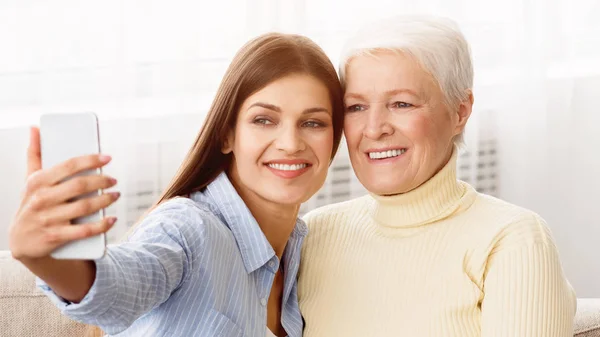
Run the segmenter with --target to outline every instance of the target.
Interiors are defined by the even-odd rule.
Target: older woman
[[[576,307],[575,295],[563,272],[556,247],[544,220],[533,212],[480,193],[466,183],[457,180],[456,171],[457,148],[472,110],[473,69],[468,45],[458,28],[451,22],[443,19],[406,17],[381,22],[361,31],[348,42],[339,71],[345,87],[345,133],[350,157],[355,173],[371,195],[317,210],[306,216],[311,231],[304,245],[299,287],[300,305],[306,323],[305,336],[458,336],[462,337],[479,336],[572,336],[572,322]]]

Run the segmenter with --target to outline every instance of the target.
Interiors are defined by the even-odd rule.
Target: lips
[[[368,158],[375,161],[380,160],[388,159],[398,157],[405,153],[407,150],[407,148],[399,147],[395,147],[393,148],[388,148],[370,149],[365,152]]]
[[[309,165],[305,163],[297,164],[284,164],[274,163],[270,163],[266,165],[268,166],[268,167],[284,171],[294,171],[302,169],[307,167]]]
[[[401,155],[405,153],[406,149],[404,148],[400,148],[402,149],[382,150],[376,151],[370,151],[367,153],[370,159],[384,159],[396,157]]]
[[[264,165],[273,173],[278,176],[283,178],[290,179],[298,177],[305,173],[309,170],[312,165],[311,163],[305,160],[301,160],[275,160],[267,162]]]

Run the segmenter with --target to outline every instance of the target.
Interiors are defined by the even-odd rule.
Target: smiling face
[[[461,133],[471,112],[472,96],[453,111],[449,111],[444,102],[444,96],[439,87],[428,73],[423,70],[414,60],[400,53],[381,51],[371,55],[361,55],[351,59],[346,68],[346,90],[344,98],[346,109],[344,131],[353,168],[359,180],[370,192],[380,195],[390,195],[408,192],[418,187],[434,175],[447,163],[452,153],[455,136]]]
[[[325,180],[333,148],[332,105],[327,87],[313,76],[301,74],[295,74],[283,77],[269,84],[246,99],[239,110],[235,128],[231,131],[223,149],[223,153],[233,153],[233,159],[228,174],[236,188],[241,189],[240,194],[258,198],[278,204],[297,205],[307,200],[320,189]]]

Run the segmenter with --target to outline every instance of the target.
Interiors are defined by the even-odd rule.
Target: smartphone
[[[42,168],[50,168],[71,158],[80,156],[100,153],[99,126],[97,116],[93,113],[83,113],[43,114],[40,119],[40,133]],[[67,259],[94,260],[104,256],[106,247],[106,235],[103,233],[98,235],[70,242],[56,249],[51,255],[54,259]],[[71,225],[100,222],[104,217],[104,209],[92,214],[71,220]],[[80,172],[64,180],[72,179],[77,176],[98,174],[102,173],[101,168]],[[88,197],[101,195],[103,190],[98,190],[75,198],[68,202],[73,202]]]

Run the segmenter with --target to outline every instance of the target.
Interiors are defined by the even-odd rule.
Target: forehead
[[[305,105],[326,105],[325,108],[328,108],[330,103],[328,88],[318,79],[312,75],[304,74],[292,74],[283,77],[271,82],[250,96],[245,100],[244,105],[248,105],[258,101],[262,101],[282,107],[288,106]]]
[[[376,94],[391,91],[405,89],[420,93],[435,90],[435,85],[430,75],[412,58],[400,52],[386,51],[381,51],[370,54],[361,54],[350,59],[346,66],[346,93]]]

